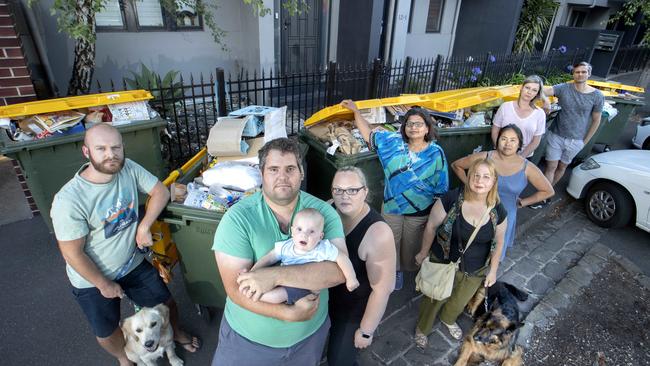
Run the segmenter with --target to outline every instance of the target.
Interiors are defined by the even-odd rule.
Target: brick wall
[[[5,105],[25,102],[35,100],[36,96],[34,88],[27,65],[20,38],[15,29],[15,21],[11,9],[6,0],[0,0],[0,106]]]

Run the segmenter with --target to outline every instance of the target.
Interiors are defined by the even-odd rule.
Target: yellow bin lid
[[[0,107],[0,118],[6,118],[56,112],[80,108],[139,101],[153,99],[152,95],[149,91],[143,90],[134,90],[132,91],[125,91],[104,93],[53,99],[23,103]]]
[[[612,89],[644,93],[645,89],[641,87],[633,86],[622,84],[610,82],[606,82],[593,80],[587,80],[587,84],[596,87],[601,88]]]
[[[356,104],[359,109],[365,109],[383,106],[402,105],[411,106],[416,105],[441,112],[449,112],[463,108],[469,107],[513,95],[518,95],[519,91],[519,86],[506,85],[505,86],[479,87],[451,90],[425,94],[410,95],[404,95],[395,97],[357,101]],[[336,118],[349,119],[353,119],[353,113],[338,104],[323,109],[313,114],[304,124],[307,127],[318,123]]]

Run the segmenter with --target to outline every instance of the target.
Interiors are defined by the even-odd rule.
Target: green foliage
[[[548,86],[560,84],[569,81],[573,80],[573,78],[571,74],[567,73],[555,72],[545,77],[545,85]]]
[[[634,20],[637,13],[641,12],[641,23],[647,27],[641,43],[643,44],[650,45],[650,0],[629,0],[624,3],[621,9],[610,18],[609,23],[615,23],[623,19],[625,25],[629,26],[633,26],[636,24]]]
[[[542,41],[550,24],[558,4],[553,0],[526,0],[520,16],[518,28],[517,28],[513,50],[515,53],[530,52],[534,50],[535,44]]]
[[[183,92],[180,82],[174,82],[180,73],[179,71],[171,70],[163,77],[148,69],[144,63],[142,63],[140,73],[138,73],[131,71],[132,78],[125,78],[125,81],[130,89],[145,89],[150,91],[156,100],[163,99],[168,100],[180,98],[183,96]]]
[[[511,75],[511,77],[507,80],[507,84],[517,85],[521,85],[527,76],[522,73],[518,72]]]

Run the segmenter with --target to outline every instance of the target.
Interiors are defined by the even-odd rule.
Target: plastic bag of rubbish
[[[262,182],[261,173],[257,167],[244,163],[225,161],[227,162],[218,163],[213,167],[203,172],[202,176],[204,185],[209,186],[218,185],[224,188],[242,191],[247,191],[261,186]]]
[[[476,112],[467,118],[463,126],[466,127],[473,127],[484,126],[485,124],[485,112]]]

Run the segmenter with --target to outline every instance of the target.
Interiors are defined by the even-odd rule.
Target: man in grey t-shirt
[[[548,96],[556,96],[562,109],[559,113],[556,120],[547,133],[546,162],[545,176],[554,185],[562,178],[567,167],[584,146],[589,142],[596,132],[599,126],[604,102],[604,96],[600,91],[588,85],[587,81],[591,75],[592,66],[586,62],[579,62],[573,66],[572,72],[574,83],[566,83],[555,85],[551,87],[544,87],[544,93]]]
[[[178,328],[176,304],[158,273],[136,248],[136,244],[141,248],[152,245],[151,226],[169,199],[169,191],[156,177],[134,162],[125,158],[121,135],[114,127],[103,123],[91,128],[86,132],[82,152],[89,161],[75,175],[55,196],[52,206],[51,215],[59,248],[66,262],[66,269],[72,288],[72,292],[87,318],[99,344],[122,365],[132,365],[124,351],[125,339],[119,326],[120,314],[120,298],[127,295],[136,305],[151,307],[164,302],[170,309],[170,322],[174,330],[174,339],[189,352],[196,352],[200,346],[198,338],[192,337]],[[138,192],[147,193],[151,198],[143,217],[138,217]]]

